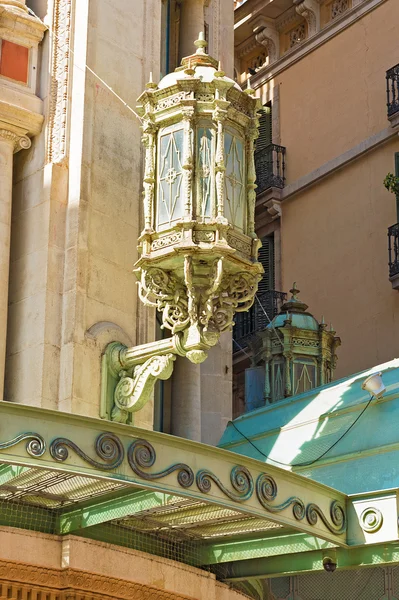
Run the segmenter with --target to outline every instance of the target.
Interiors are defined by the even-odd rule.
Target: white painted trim
[[[363,0],[363,2],[350,9],[340,17],[331,22],[313,36],[302,43],[296,48],[281,57],[270,66],[267,65],[258,71],[250,80],[251,87],[256,90],[279,74],[334,37],[376,8],[388,0]]]
[[[285,187],[282,191],[281,200],[285,200],[303,191],[322,179],[330,175],[334,172],[360,157],[366,153],[385,143],[399,134],[399,129],[393,129],[391,126],[371,136],[357,145],[335,158],[322,165],[310,173],[298,179]],[[262,196],[260,194],[257,200],[261,200]]]

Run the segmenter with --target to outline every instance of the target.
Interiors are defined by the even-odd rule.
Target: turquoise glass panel
[[[158,185],[157,204],[157,227],[165,228],[183,217],[184,213],[183,186],[183,173],[182,164],[183,142],[183,130],[179,129],[174,131],[167,130],[161,131],[159,141]]]
[[[225,217],[233,226],[241,231],[244,231],[245,223],[245,208],[244,165],[244,148],[242,140],[227,131],[225,133],[225,163],[226,167],[225,176]]]

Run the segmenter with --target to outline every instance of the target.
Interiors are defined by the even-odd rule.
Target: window
[[[275,271],[274,248],[274,237],[272,234],[271,236],[267,236],[262,239],[262,245],[259,250],[258,259],[264,269],[264,273],[258,287],[258,295],[275,289]]]
[[[4,40],[0,40],[0,75],[22,83],[27,84],[28,80],[29,49],[27,47],[2,39]]]
[[[272,143],[272,106],[271,101],[263,106],[260,114],[259,123],[259,135],[256,141],[256,151],[263,150]]]

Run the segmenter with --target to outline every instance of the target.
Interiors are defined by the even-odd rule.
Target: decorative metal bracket
[[[173,363],[176,357],[172,354],[168,354],[164,356],[156,356],[149,359],[142,365],[135,367],[132,378],[125,370],[120,372],[121,377],[115,389],[114,396],[114,405],[111,414],[111,420],[126,424],[129,414],[140,410],[148,401],[150,397],[155,383],[158,379],[165,380],[169,378],[173,371]]]
[[[149,400],[157,380],[167,380],[172,374],[176,356],[188,357],[193,363],[201,363],[206,359],[208,350],[217,343],[220,335],[213,332],[201,333],[196,327],[189,327],[186,331],[178,333],[169,338],[155,342],[133,347],[128,347],[118,342],[113,342],[107,346],[102,362],[101,395],[100,418],[118,422],[132,424],[134,412],[141,410]]]

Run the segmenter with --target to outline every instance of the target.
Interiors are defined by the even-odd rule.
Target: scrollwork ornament
[[[159,472],[151,473],[144,470],[150,468],[155,464],[156,458],[156,453],[154,447],[147,441],[143,439],[137,439],[129,446],[127,456],[128,462],[130,467],[136,475],[143,479],[150,481],[162,478],[178,470],[177,478],[179,485],[184,488],[188,488],[194,483],[194,474],[191,468],[187,465],[183,463],[177,463]]]
[[[24,135],[20,135],[16,133],[6,129],[0,129],[0,137],[12,144],[14,153],[19,151],[21,149],[29,149],[31,146],[31,142],[30,138]]]
[[[31,141],[29,137],[25,136],[21,136],[18,141],[19,147],[22,149],[29,149],[31,146]]]
[[[299,521],[305,517],[305,506],[303,502],[300,498],[294,496],[289,498],[281,504],[276,505],[270,504],[276,499],[278,490],[276,482],[273,477],[263,472],[257,479],[256,484],[256,494],[259,502],[266,510],[272,513],[277,513],[282,511],[291,506],[294,518]]]
[[[163,328],[169,329],[174,333],[182,330],[189,324],[188,305],[186,297],[186,292],[183,286],[173,274],[158,268],[142,269],[139,285],[139,295],[142,302],[147,305],[156,307],[158,311],[162,313]]]
[[[62,437],[54,439],[50,445],[50,453],[53,459],[59,462],[63,462],[67,460],[69,456],[69,450],[73,450],[79,457],[92,466],[101,470],[112,470],[117,468],[123,462],[124,456],[124,448],[122,443],[116,435],[107,432],[99,435],[95,442],[95,448],[96,454],[105,462],[103,463],[94,460],[90,457],[73,442],[71,440]]]
[[[26,452],[31,456],[36,458],[40,457],[45,453],[46,449],[46,444],[42,436],[36,433],[27,432],[21,434],[10,440],[6,442],[0,443],[0,450],[6,450],[14,446],[23,441],[27,440],[26,448]]]
[[[123,376],[118,383],[115,390],[114,397],[115,404],[122,410],[128,405],[130,398],[133,393],[134,389],[134,381],[131,377]]]
[[[124,370],[119,374],[121,378],[116,386],[114,394],[114,406],[111,416],[112,420],[119,422],[125,422],[129,413],[136,412],[142,409],[149,400],[155,384],[158,379],[166,380],[170,377],[173,371],[175,356],[170,353],[164,355],[151,357],[141,365],[135,366],[133,378]]]
[[[245,500],[249,499],[252,495],[254,490],[254,485],[252,476],[247,468],[240,466],[235,466],[232,470],[230,475],[231,483],[233,487],[241,496],[241,500]]]
[[[309,503],[306,507],[306,518],[309,524],[313,526],[317,524],[319,518],[330,532],[336,534],[340,534],[344,532],[346,528],[346,517],[344,509],[338,501],[332,501],[330,508],[330,514],[332,525],[328,520],[319,506],[313,503]]]
[[[245,467],[237,466],[232,469],[230,476],[231,485],[238,493],[234,493],[227,489],[222,483],[219,478],[210,471],[203,469],[199,470],[196,475],[196,483],[198,488],[202,493],[207,494],[211,491],[212,486],[212,482],[227,496],[232,500],[238,502],[242,502],[247,500],[253,495],[254,486],[252,477],[249,471]]]
[[[360,524],[363,530],[367,533],[374,533],[378,531],[381,527],[383,523],[383,516],[382,512],[378,509],[373,507],[369,507],[363,510],[359,518]]]

